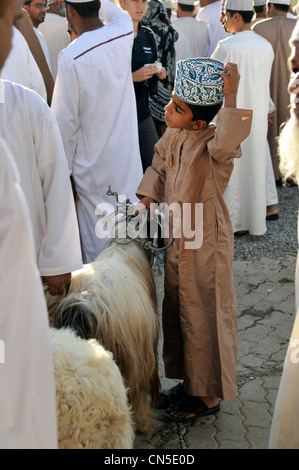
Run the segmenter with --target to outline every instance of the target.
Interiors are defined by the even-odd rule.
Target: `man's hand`
[[[225,107],[236,107],[236,99],[238,88],[240,77],[237,66],[236,64],[228,62],[228,63],[224,64],[224,71],[228,71],[230,73],[224,73],[221,75],[224,80],[223,92],[225,96]]]
[[[68,288],[70,284],[71,278],[71,273],[67,273],[63,274],[54,276],[42,276],[42,282],[47,284],[49,288],[49,293],[54,296],[57,295],[63,295]]]

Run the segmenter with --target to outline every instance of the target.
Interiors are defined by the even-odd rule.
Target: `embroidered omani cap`
[[[177,64],[174,91],[178,98],[187,103],[196,105],[207,106],[217,104],[223,101],[224,97],[223,90],[224,81],[221,75],[223,72],[223,62],[209,58],[192,58],[178,61]]]
[[[228,10],[239,11],[253,11],[253,0],[227,0],[225,6],[225,8]]]
[[[268,0],[254,0],[254,6],[261,6],[266,5],[267,1]]]

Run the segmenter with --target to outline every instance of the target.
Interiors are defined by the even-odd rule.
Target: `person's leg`
[[[139,142],[140,151],[143,168],[144,173],[146,168],[151,165],[154,154],[154,147],[159,138],[152,118],[151,116],[138,124]]]

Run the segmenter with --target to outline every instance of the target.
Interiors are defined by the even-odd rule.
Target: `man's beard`
[[[58,11],[58,14],[63,17],[66,17],[66,9],[65,5],[61,3],[60,7]]]
[[[291,111],[291,116],[285,125],[280,133],[278,140],[278,150],[280,161],[279,165],[280,171],[284,181],[288,178],[293,179],[299,185],[299,119],[295,115],[293,111]]]

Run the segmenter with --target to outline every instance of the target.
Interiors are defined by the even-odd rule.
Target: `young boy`
[[[156,145],[152,166],[148,168],[136,192],[141,200],[136,209],[156,203],[177,204],[181,209],[181,233],[165,253],[165,292],[162,317],[164,339],[163,354],[166,377],[184,381],[169,390],[162,391],[160,407],[167,408],[166,417],[176,421],[184,421],[216,412],[220,409],[219,399],[230,399],[237,395],[236,376],[235,372],[237,353],[237,318],[232,268],[233,252],[233,233],[229,215],[222,197],[233,168],[233,159],[241,156],[240,144],[250,133],[252,110],[236,109],[236,97],[239,80],[238,70],[235,64],[210,60],[210,64],[206,65],[207,59],[185,59],[178,62],[174,90],[171,101],[165,108],[165,119],[168,129]],[[202,203],[203,214],[202,225],[203,237],[201,246],[189,245],[188,233],[184,233],[186,214],[183,210],[187,203],[191,209],[191,227],[197,229],[194,217],[196,205]],[[209,123],[218,112],[217,126]],[[175,228],[170,218],[171,229]],[[224,106],[220,110],[224,98]]]

